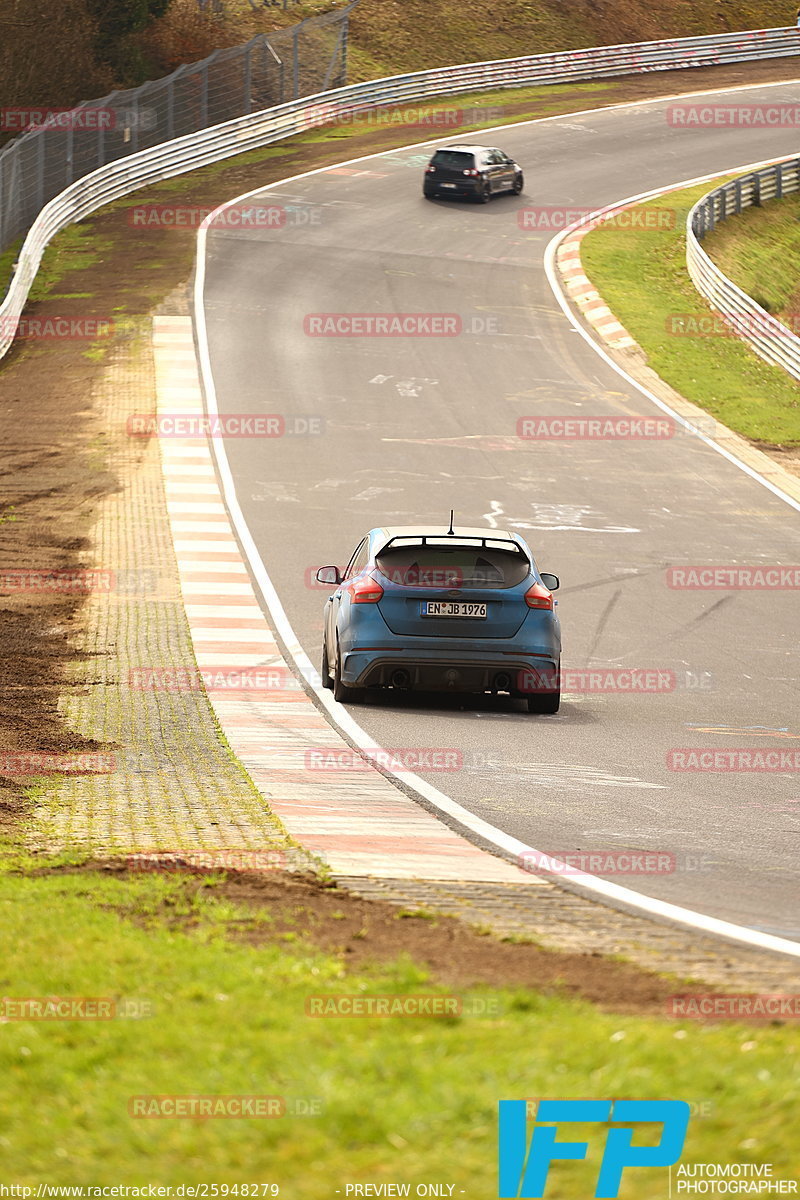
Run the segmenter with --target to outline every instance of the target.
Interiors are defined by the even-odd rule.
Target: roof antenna
[[[448,535],[454,536],[453,520],[454,518],[454,510],[451,509],[450,514],[450,526],[448,531]]]

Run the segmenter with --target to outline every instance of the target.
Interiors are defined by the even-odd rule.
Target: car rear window
[[[529,573],[530,565],[525,555],[519,550],[500,549],[478,545],[458,544],[449,543],[390,546],[376,557],[376,565],[381,573],[393,583],[413,587],[453,588],[472,587],[492,589],[513,587],[522,582]]]
[[[471,153],[447,150],[440,150],[435,153],[432,159],[433,164],[444,168],[455,169],[467,169],[473,167],[474,163],[474,155]]]

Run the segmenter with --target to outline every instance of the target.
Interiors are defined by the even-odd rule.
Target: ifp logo
[[[559,1160],[583,1160],[586,1156],[588,1141],[556,1141],[559,1125],[566,1123],[612,1123],[608,1130],[594,1196],[598,1198],[617,1198],[625,1167],[667,1167],[678,1161],[683,1149],[690,1113],[690,1105],[683,1101],[616,1100],[543,1100],[539,1102],[530,1146],[527,1141],[527,1103],[523,1100],[499,1101],[499,1200],[527,1200],[544,1196],[551,1162]],[[660,1139],[656,1145],[633,1145],[634,1124],[656,1123],[662,1126]]]

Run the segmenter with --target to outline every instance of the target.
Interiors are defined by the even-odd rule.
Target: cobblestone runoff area
[[[123,345],[110,362],[93,402],[104,420],[109,466],[120,479],[120,490],[104,499],[92,535],[95,560],[85,566],[113,571],[113,586],[93,593],[86,604],[85,658],[74,667],[74,679],[83,683],[62,700],[63,713],[76,732],[106,745],[115,769],[47,783],[38,794],[31,843],[48,851],[78,847],[98,857],[116,858],[145,853],[172,856],[204,866],[211,851],[236,863],[236,852],[277,852],[286,869],[314,871],[323,863],[338,885],[361,896],[458,917],[499,936],[533,940],[551,948],[620,956],[650,969],[738,991],[785,991],[798,985],[797,960],[739,946],[611,909],[531,874],[474,845],[413,801],[377,771],[360,769],[331,782],[304,768],[308,747],[344,747],[340,736],[286,668],[250,583],[223,506],[207,443],[129,435],[128,417],[162,411],[199,411],[200,398],[190,321],[180,294],[154,322],[154,333]],[[197,686],[146,686],[154,671],[185,680],[221,664],[273,669],[281,663],[281,689],[259,695],[209,694]]]
[[[284,830],[226,745],[213,712],[202,690],[147,690],[130,685],[135,668],[194,668],[194,659],[167,516],[158,440],[129,437],[126,421],[132,414],[153,411],[155,392],[154,362],[148,332],[117,350],[92,401],[105,426],[108,467],[117,474],[122,488],[101,501],[99,518],[91,531],[95,560],[88,564],[107,585],[89,594],[84,611],[86,634],[81,648],[88,656],[73,667],[72,678],[85,686],[70,688],[60,704],[68,723],[84,737],[100,742],[112,769],[51,781],[38,790],[32,839],[35,845],[55,851],[77,846],[99,857],[154,851],[190,859],[194,851],[291,850]]]

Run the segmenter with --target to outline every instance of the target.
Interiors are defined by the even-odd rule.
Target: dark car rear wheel
[[[522,192],[524,184],[524,179],[521,173],[520,175],[516,177],[513,184],[512,189],[513,194],[518,195]]]
[[[329,690],[333,688],[333,681],[330,674],[326,639],[323,642],[321,668],[321,679],[322,687]]]
[[[528,696],[527,703],[528,712],[542,715],[553,714],[559,712],[560,702],[560,691],[545,693],[535,696]]]
[[[539,685],[546,681],[559,684],[555,689],[542,689],[527,695],[527,704],[528,712],[546,715],[559,712],[561,695],[560,688],[560,659],[555,672],[554,679],[551,671],[545,676],[539,676]]]
[[[363,689],[350,687],[343,682],[341,676],[341,654],[337,649],[337,659],[334,671],[333,690],[334,699],[339,702],[344,703],[359,703],[363,697]]]

